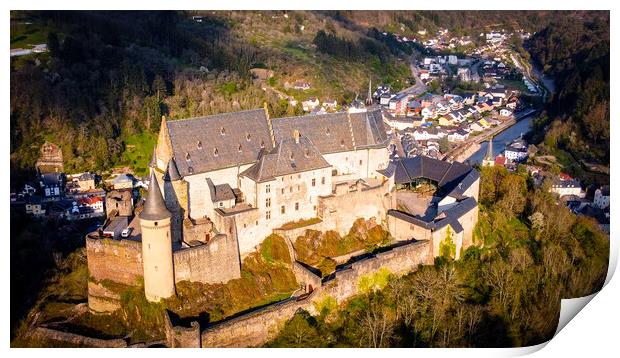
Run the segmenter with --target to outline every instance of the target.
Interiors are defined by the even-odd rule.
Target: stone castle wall
[[[415,270],[420,265],[432,264],[433,260],[431,243],[427,241],[404,244],[366,259],[362,259],[343,270],[336,273],[334,278],[325,282],[306,297],[301,299],[292,298],[212,326],[205,329],[202,333],[202,347],[249,347],[260,346],[276,336],[285,323],[289,319],[300,309],[305,309],[311,313],[315,313],[314,303],[322,300],[329,296],[334,298],[340,302],[358,293],[360,280],[363,276],[371,274],[384,267],[394,274],[399,275]],[[320,278],[304,267],[294,266],[298,280],[319,283]]]
[[[240,269],[240,262],[236,239],[230,235],[226,235],[220,234],[213,238],[205,244],[184,249],[174,252],[174,261],[175,283],[186,280],[194,282],[211,283],[224,283],[232,279],[239,278],[241,274]]]
[[[337,194],[319,198],[319,216],[323,221],[323,228],[326,230],[332,230],[336,231],[341,235],[346,235],[355,221],[360,218],[367,220],[371,218],[375,218],[379,224],[385,220],[387,211],[390,207],[390,200],[387,194],[388,184],[385,182],[377,186],[368,188],[359,185],[355,188],[349,189],[345,187],[341,188],[337,188]],[[340,190],[344,192],[338,192]]]
[[[86,237],[86,247],[88,266],[90,276],[96,281],[109,280],[123,284],[132,286],[136,285],[139,279],[143,278],[143,274],[142,251],[141,242],[129,240],[97,239]]]

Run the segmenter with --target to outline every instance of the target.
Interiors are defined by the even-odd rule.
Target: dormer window
[[[188,161],[191,159],[190,154],[187,152],[185,156],[185,159]]]
[[[226,131],[224,127],[221,127],[220,131],[221,135],[225,135],[226,133]]]
[[[214,148],[213,154],[216,158],[219,154],[218,149],[216,148]]]
[[[240,143],[238,146],[238,152],[242,152],[242,147]]]
[[[197,147],[198,149],[202,149],[203,147],[201,142],[200,139],[197,143]]]
[[[250,133],[247,133],[246,136],[246,141],[250,141],[251,140],[251,136]]]

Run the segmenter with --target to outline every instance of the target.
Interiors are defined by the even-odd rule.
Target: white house
[[[600,209],[604,209],[608,207],[610,204],[610,187],[609,185],[605,185],[595,191],[594,200],[593,202],[594,206]]]
[[[320,105],[319,99],[315,97],[312,97],[307,100],[302,102],[302,106],[304,111],[309,112],[313,110],[315,108]]]

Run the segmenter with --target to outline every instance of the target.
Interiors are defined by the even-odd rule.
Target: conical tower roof
[[[167,169],[166,172],[164,176],[164,180],[170,181],[176,181],[181,179],[182,177],[179,172],[175,161],[173,157],[168,163]]]
[[[167,208],[160,189],[157,179],[155,175],[154,170],[151,170],[149,187],[147,197],[142,211],[140,214],[140,219],[150,220],[152,221],[165,219],[171,217],[171,214]]]

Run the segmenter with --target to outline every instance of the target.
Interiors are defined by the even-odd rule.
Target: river
[[[524,135],[530,130],[530,126],[535,117],[536,116],[531,115],[519,121],[493,138],[493,155],[496,156],[503,152],[507,145],[508,145],[523,134]],[[469,157],[467,160],[472,164],[481,163],[486,154],[488,145],[488,140],[480,144],[480,149]]]

